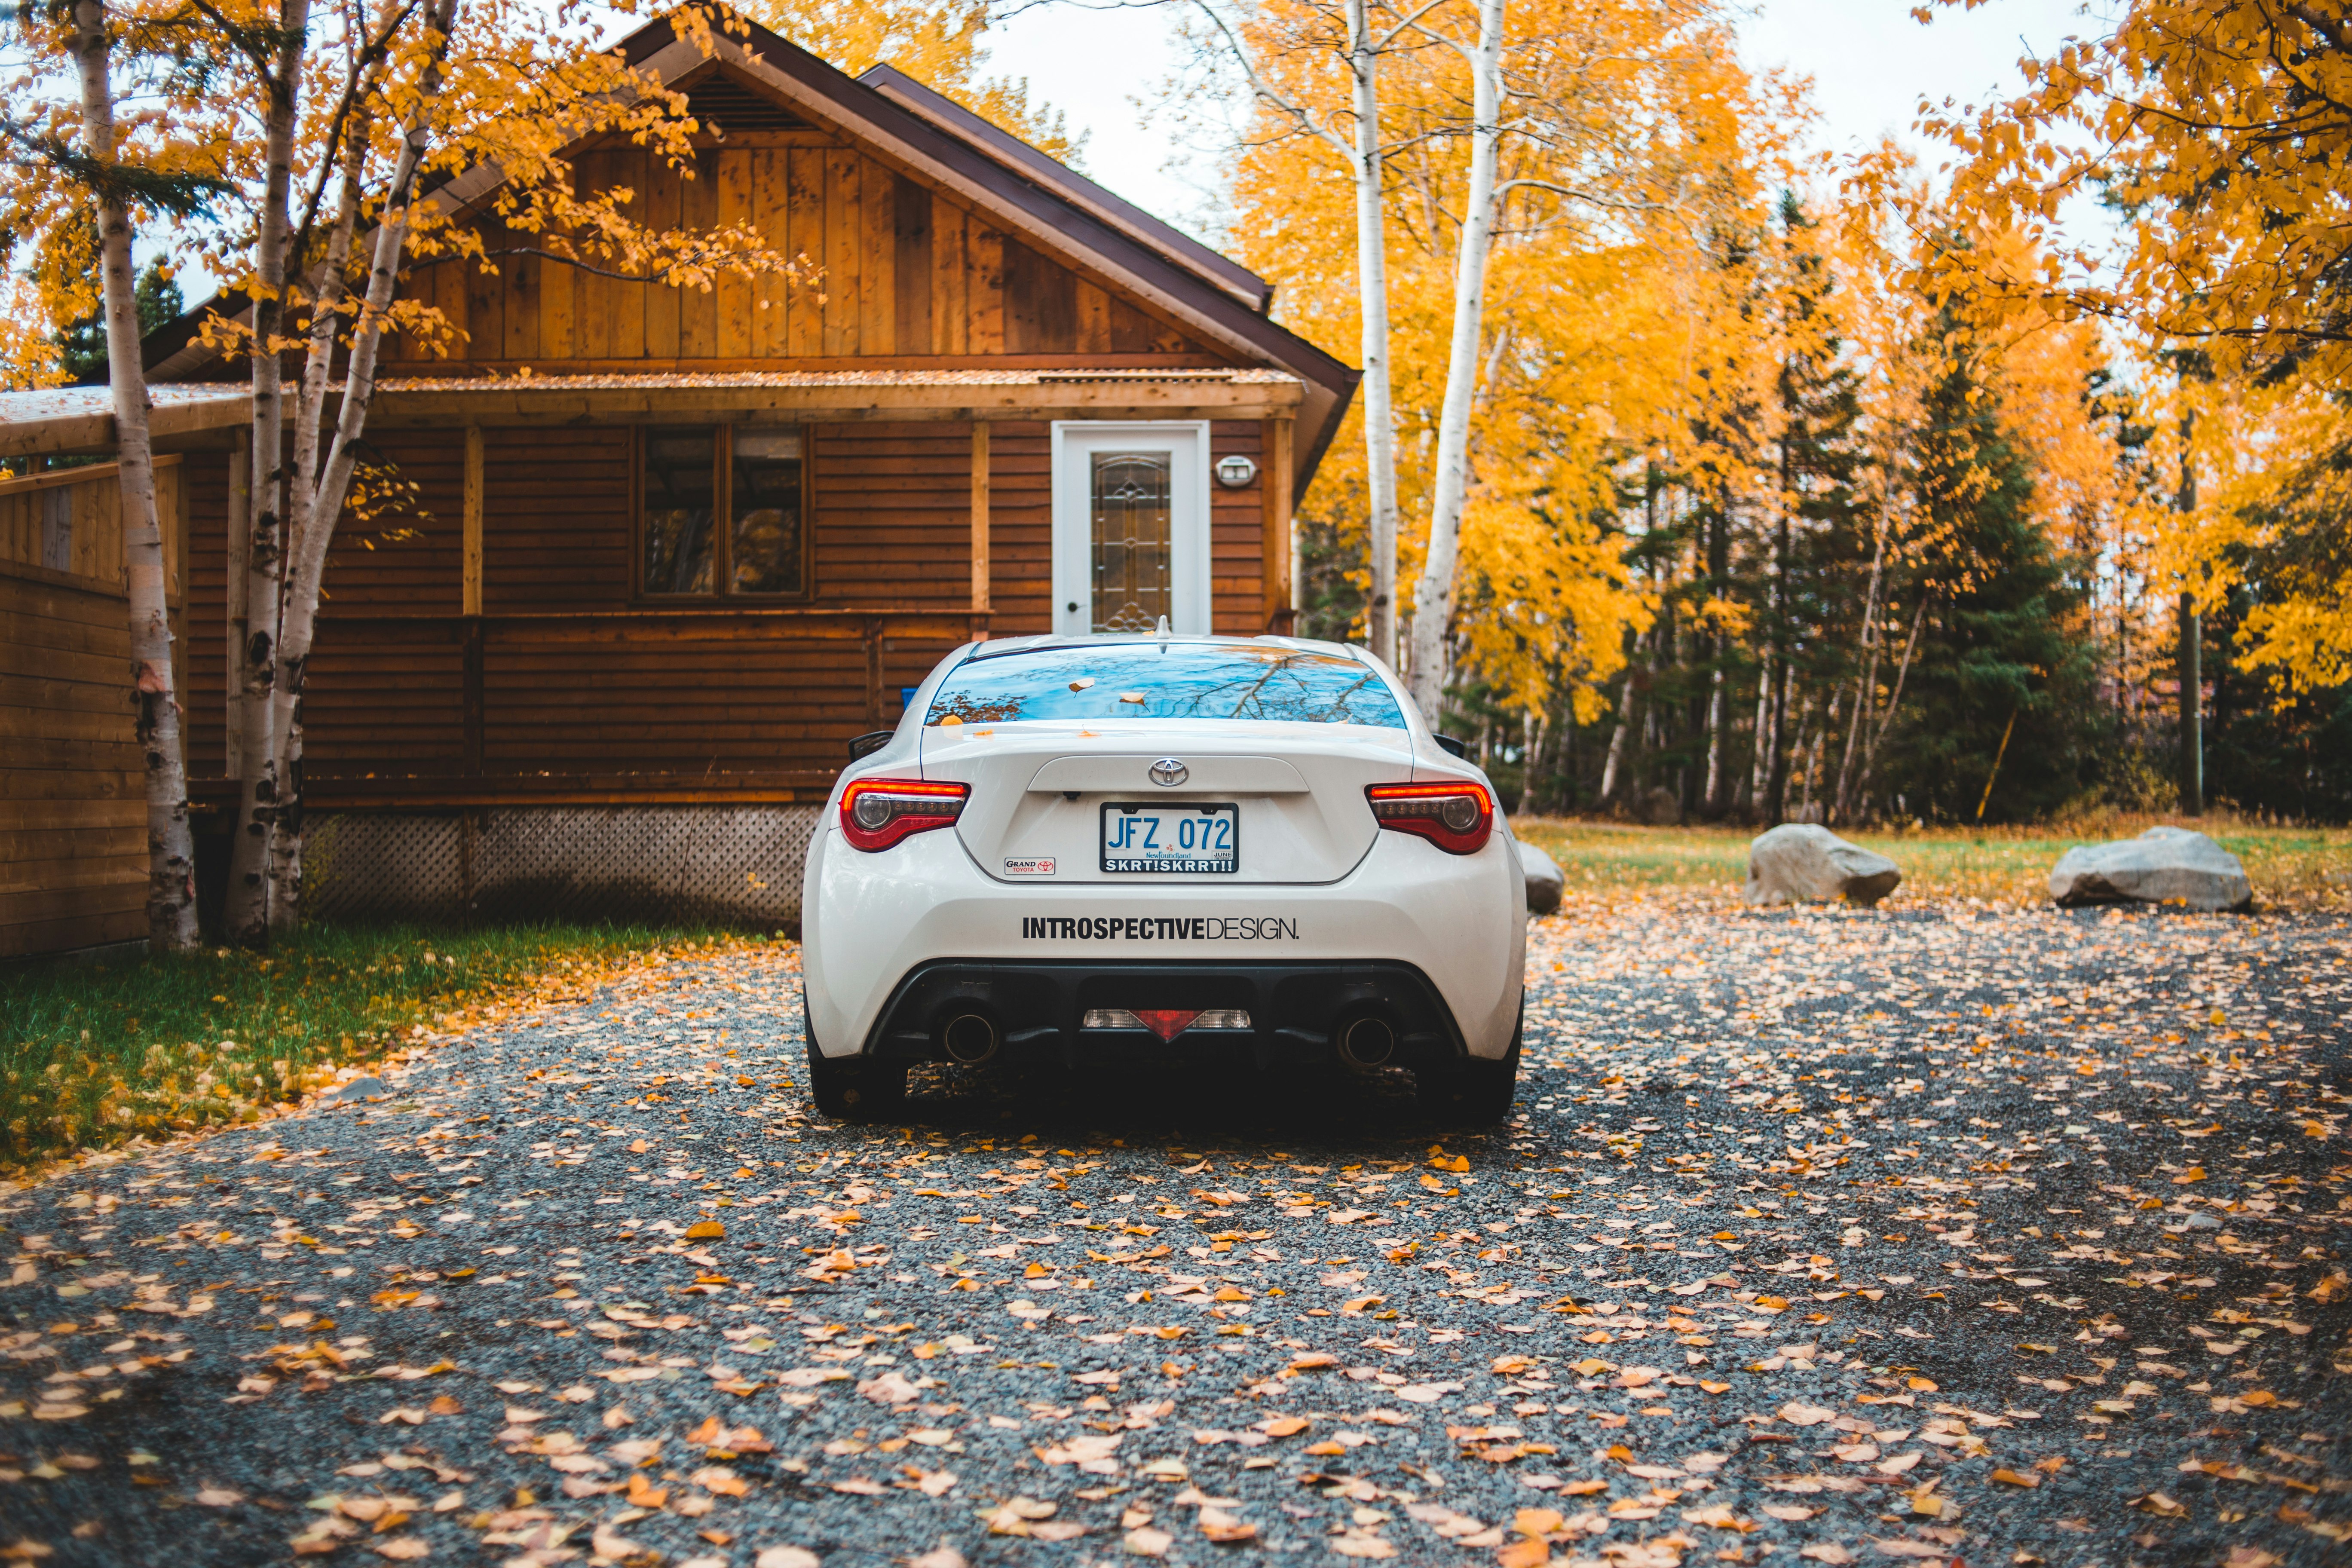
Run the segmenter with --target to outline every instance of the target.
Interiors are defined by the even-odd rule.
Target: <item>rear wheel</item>
[[[1521,1026],[1516,1032],[1505,1057],[1496,1061],[1475,1058],[1415,1068],[1416,1093],[1423,1109],[1427,1114],[1467,1125],[1491,1127],[1507,1118],[1515,1099],[1523,1034],[1523,1003]]]
[[[807,1045],[808,1076],[811,1099],[820,1113],[835,1119],[867,1121],[887,1117],[903,1106],[907,1097],[907,1064],[862,1058],[835,1060],[822,1056],[812,1040]]]

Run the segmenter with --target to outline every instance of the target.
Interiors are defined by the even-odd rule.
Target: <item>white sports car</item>
[[[1034,637],[971,643],[945,658],[911,697],[898,728],[855,742],[806,859],[803,910],[806,1037],[814,1099],[828,1115],[880,1116],[902,1100],[912,1063],[1004,1061],[1071,1069],[1167,1058],[1280,1068],[1409,1066],[1430,1110],[1485,1124],[1508,1112],[1519,1058],[1526,907],[1522,869],[1486,777],[1428,729],[1392,674],[1360,649],[1297,638],[1166,636]]]

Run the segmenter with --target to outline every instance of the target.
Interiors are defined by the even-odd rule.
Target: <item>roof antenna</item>
[[[1169,617],[1164,614],[1160,617],[1156,632],[1157,639],[1163,648],[1171,640],[1172,634]]]

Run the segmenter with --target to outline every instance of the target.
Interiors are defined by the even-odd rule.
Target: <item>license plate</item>
[[[1176,874],[1234,873],[1238,870],[1238,808],[1232,804],[1175,805],[1154,803],[1106,803],[1101,815],[1101,869],[1107,873]]]

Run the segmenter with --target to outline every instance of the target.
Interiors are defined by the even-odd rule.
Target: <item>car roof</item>
[[[1238,649],[1260,649],[1269,645],[1361,662],[1363,650],[1337,642],[1263,635],[1249,637],[1232,635],[1173,635],[1164,637],[1147,633],[1081,635],[1051,634],[992,639],[977,646],[964,662],[1000,658],[1023,653],[1065,647],[1076,648],[1112,646],[1157,646],[1162,643],[1201,647],[1227,647]]]

